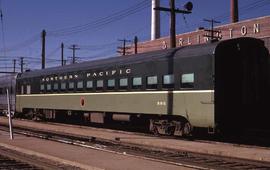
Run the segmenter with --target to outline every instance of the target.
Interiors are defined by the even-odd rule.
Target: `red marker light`
[[[85,104],[85,100],[86,99],[82,98],[80,100],[80,105],[83,107]]]

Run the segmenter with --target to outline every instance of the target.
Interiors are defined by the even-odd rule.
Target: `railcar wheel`
[[[173,136],[175,133],[175,126],[171,126],[167,128],[166,135]]]
[[[27,119],[33,120],[34,118],[34,111],[31,109],[24,109],[23,112],[24,114],[25,112],[24,117]]]
[[[152,131],[154,135],[155,136],[159,136],[159,132],[157,127],[155,125],[152,130]]]
[[[192,127],[190,123],[188,122],[186,122],[183,127],[182,132],[183,130],[183,135],[186,136],[187,136],[191,135],[192,129]]]

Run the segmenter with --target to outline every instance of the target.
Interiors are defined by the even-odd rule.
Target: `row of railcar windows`
[[[105,86],[107,90],[114,90],[117,85],[118,89],[124,89],[122,90],[128,89],[129,85],[129,79],[127,78],[121,78],[119,79],[110,79],[106,80],[106,86],[105,84],[105,80],[80,80],[76,82],[76,88],[75,87],[75,82],[62,82],[58,83],[58,82],[53,83],[41,84],[40,86],[40,90],[43,94],[45,92],[60,91],[73,91],[76,89],[76,91],[81,91],[85,89],[90,90],[104,90]],[[189,73],[187,74],[182,74],[181,76],[180,87],[183,88],[194,88],[194,73]],[[169,74],[167,75],[163,75],[162,80],[163,80],[162,85],[164,88],[173,88],[175,83],[173,74]],[[146,89],[157,89],[158,83],[158,76],[150,76],[146,77]],[[143,85],[143,78],[141,77],[134,77],[130,80],[131,84],[130,88],[135,89],[141,89]]]

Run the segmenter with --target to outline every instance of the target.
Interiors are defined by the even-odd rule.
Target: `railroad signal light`
[[[184,7],[187,11],[191,12],[193,8],[193,3],[191,2],[187,2],[184,6]]]

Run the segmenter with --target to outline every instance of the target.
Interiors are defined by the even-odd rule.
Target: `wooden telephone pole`
[[[13,71],[15,74],[16,70],[16,59],[13,59]]]
[[[24,63],[25,65],[24,60],[24,58],[22,57],[20,57],[20,63],[21,69],[21,73],[23,73],[24,67]]]
[[[75,51],[81,49],[77,47],[79,46],[74,44],[70,47],[68,48],[71,49],[73,52],[72,60],[72,64],[75,64],[76,60],[75,53]]]
[[[219,36],[220,31],[218,31],[214,30],[214,24],[216,23],[220,23],[220,22],[213,19],[209,20],[211,19],[204,19],[205,22],[207,22],[211,23],[211,27],[210,31],[209,29],[204,29],[204,31],[209,32],[212,34],[210,35],[207,34],[203,36],[206,37],[210,37],[211,41],[212,42],[216,41],[222,38]],[[215,33],[219,35],[217,36],[213,35],[216,34]]]
[[[137,54],[138,49],[137,51],[138,47],[138,37],[136,35],[134,38],[134,54]]]
[[[124,56],[127,54],[131,53],[126,51],[128,50],[126,49],[130,49],[130,47],[127,47],[126,44],[127,42],[131,42],[131,40],[121,39],[122,40],[117,40],[123,42],[123,46],[122,47],[118,46],[120,47],[117,47],[118,51],[116,51]]]
[[[61,43],[61,65],[64,66],[64,43]]]
[[[45,39],[46,35],[46,31],[44,29],[42,32],[42,69],[45,69],[45,41],[46,43]]]
[[[153,8],[156,10],[170,12],[170,46],[171,48],[175,48],[176,46],[176,27],[175,29],[176,21],[176,13],[189,14],[190,14],[193,7],[193,4],[190,2],[189,2],[184,6],[186,10],[182,10],[178,9],[175,8],[175,0],[170,0],[170,8],[160,7]]]

